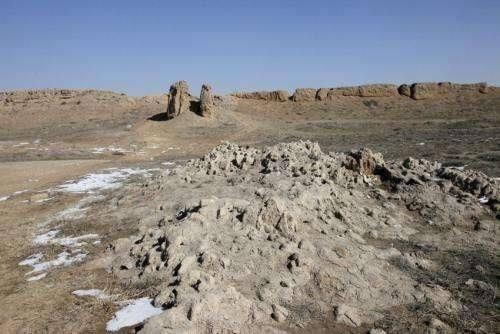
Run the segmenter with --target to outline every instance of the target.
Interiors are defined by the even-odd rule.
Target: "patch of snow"
[[[4,197],[0,197],[0,202],[5,201],[11,197],[9,196],[2,196]]]
[[[35,254],[31,256],[25,260],[19,263],[19,265],[28,265],[34,269],[25,275],[30,275],[44,271],[46,271],[54,267],[63,266],[70,266],[71,264],[83,261],[87,254],[83,253],[78,253],[73,256],[65,251],[60,253],[56,259],[44,262],[39,262],[43,258],[43,254],[39,253]]]
[[[36,244],[41,245],[45,245],[49,243],[50,241],[54,239],[56,235],[61,231],[59,230],[52,230],[43,234],[35,236],[34,240],[33,238],[33,243]]]
[[[416,145],[423,146],[425,145],[425,142],[421,142]]]
[[[107,173],[94,173],[85,175],[84,177],[77,181],[69,181],[57,188],[60,191],[74,193],[80,193],[91,192],[113,189],[121,186],[120,181],[125,179],[133,175],[148,175],[147,170],[137,169],[126,168]]]
[[[489,202],[489,198],[485,196],[484,196],[480,198],[479,197],[479,201],[481,204],[485,204]]]
[[[58,244],[63,246],[74,247],[79,247],[85,244],[85,243],[80,242],[80,241],[88,239],[97,239],[100,237],[96,234],[88,234],[76,237],[71,237],[73,236],[58,238],[54,239],[51,243],[54,244]]]
[[[28,192],[29,190],[30,189],[27,189],[23,190],[17,191],[12,194],[12,196],[15,196]]]
[[[49,201],[53,199],[55,197],[49,197],[47,198],[35,201],[35,203],[41,203]]]
[[[100,237],[96,234],[88,234],[80,236],[75,237],[71,236],[62,237],[57,239],[56,236],[61,230],[52,230],[37,236],[33,239],[33,243],[38,245],[57,244],[62,246],[73,247],[79,247],[85,244],[80,241],[88,239],[97,239]]]
[[[19,261],[19,265],[33,265],[37,263],[43,258],[43,254],[41,253],[37,253],[30,256],[24,260],[20,262]]]
[[[94,297],[98,299],[103,300],[109,299],[112,297],[103,291],[99,289],[89,289],[87,290],[76,290],[71,293],[79,297]]]
[[[56,219],[61,220],[74,220],[79,219],[84,217],[84,212],[89,208],[81,208],[79,204],[76,205],[76,206],[68,208],[58,213],[55,217]]]
[[[97,147],[93,149],[92,153],[97,154],[102,154],[106,152],[111,152],[126,153],[131,151],[118,147],[113,146],[109,146],[107,147]]]
[[[41,279],[45,277],[46,277],[47,273],[45,272],[38,275],[34,276],[33,276],[27,279],[27,281],[36,281]]]
[[[172,162],[166,161],[167,162],[163,162],[160,164],[167,166],[171,166],[175,164],[176,163]]]
[[[141,323],[145,320],[153,316],[161,314],[163,312],[162,308],[158,308],[153,306],[150,298],[141,298],[130,302],[130,304],[121,309],[116,312],[114,316],[106,325],[106,331],[117,331],[122,328],[132,326]]]

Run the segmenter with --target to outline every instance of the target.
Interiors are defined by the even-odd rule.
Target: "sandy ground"
[[[303,104],[289,102],[279,103],[233,100],[226,103],[215,118],[207,120],[193,114],[187,114],[168,122],[157,122],[146,119],[164,110],[165,106],[133,103],[116,106],[112,104],[98,107],[78,103],[78,111],[67,118],[68,104],[38,109],[36,104],[18,105],[14,108],[0,107],[0,197],[10,197],[0,202],[0,296],[3,302],[0,308],[0,333],[30,332],[103,332],[105,324],[117,308],[114,303],[76,297],[71,294],[73,290],[98,286],[112,293],[142,296],[149,294],[144,287],[125,287],[98,266],[89,266],[113,239],[135,232],[134,217],[96,217],[90,212],[75,224],[65,220],[62,228],[66,235],[99,233],[101,244],[89,247],[86,262],[51,270],[44,279],[27,283],[25,274],[30,269],[17,264],[40,249],[31,240],[39,233],[39,225],[88,195],[63,193],[43,195],[37,193],[89,173],[112,167],[138,166],[148,168],[166,168],[160,163],[200,156],[224,140],[260,146],[283,141],[309,139],[319,142],[324,151],[333,150],[340,151],[367,146],[382,153],[388,158],[403,158],[410,156],[442,161],[446,165],[466,166],[484,171],[492,176],[500,177],[500,95],[499,91],[490,94],[455,97],[443,100],[414,101],[403,97],[391,98],[347,98],[328,103],[318,102]],[[108,206],[112,204],[104,191],[105,198],[95,205]],[[56,257],[60,249],[43,249]]]

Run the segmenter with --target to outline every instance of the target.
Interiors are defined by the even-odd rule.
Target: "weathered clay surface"
[[[295,102],[307,102],[316,100],[316,97],[317,89],[313,88],[297,88],[292,96],[292,100]]]
[[[424,99],[433,98],[452,93],[472,92],[487,93],[487,84],[483,82],[484,83],[468,84],[459,84],[448,82],[440,82],[438,83],[416,83],[412,84],[410,88],[411,92],[410,97],[416,100]]]
[[[329,95],[334,96],[341,96],[364,97],[382,97],[397,96],[398,94],[397,86],[390,84],[371,84],[369,85],[363,85],[359,86],[349,87],[334,88],[330,90]]]
[[[170,90],[169,97],[169,101],[167,109],[167,117],[172,118],[177,116],[184,112],[189,110],[190,106],[190,100],[189,87],[186,81],[179,81],[170,86]]]
[[[246,99],[250,99],[270,101],[274,101],[283,102],[289,100],[289,92],[282,90],[278,90],[274,91],[269,91],[247,92],[236,92],[231,95],[238,98]]]
[[[156,203],[157,209],[139,222],[140,233],[134,237],[118,240],[112,252],[114,259],[110,269],[122,279],[136,283],[154,282],[158,292],[153,302],[166,310],[160,315],[149,319],[142,329],[143,333],[175,333],[250,332],[265,328],[303,327],[315,321],[335,321],[340,324],[354,327],[372,323],[383,317],[385,311],[401,305],[425,302],[440,314],[456,317],[466,309],[444,286],[423,284],[404,271],[399,265],[428,272],[436,269],[436,264],[418,254],[401,251],[393,247],[375,247],[369,240],[407,241],[423,222],[430,221],[443,228],[463,225],[489,211],[488,207],[479,201],[479,196],[489,196],[489,201],[498,200],[499,184],[483,174],[442,167],[437,163],[409,158],[402,162],[386,162],[381,155],[366,149],[344,153],[323,153],[316,142],[294,142],[257,149],[226,143],[215,148],[202,159],[191,160],[156,178],[144,187],[143,194]],[[470,286],[480,286],[473,281]]]
[[[210,85],[204,84],[201,89],[200,98],[200,112],[201,116],[209,116],[213,114],[214,113],[215,105],[214,97],[212,94],[212,89]]]

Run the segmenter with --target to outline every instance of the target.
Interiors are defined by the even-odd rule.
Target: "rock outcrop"
[[[236,92],[231,95],[238,98],[247,99],[252,99],[270,101],[274,101],[283,102],[289,100],[289,92],[282,90],[278,90],[274,91],[269,91],[247,92]]]
[[[210,116],[214,113],[215,105],[214,97],[212,93],[212,87],[206,84],[203,84],[201,89],[200,96],[200,115],[205,117]]]
[[[410,97],[417,100],[432,98],[455,93],[472,92],[487,93],[487,83],[483,82],[482,83],[468,84],[459,84],[448,82],[433,82],[429,83],[415,83],[410,86]]]
[[[297,88],[294,93],[291,99],[295,102],[307,102],[314,101],[316,98],[317,89],[311,88]]]
[[[383,97],[396,96],[398,95],[397,86],[390,84],[371,84],[369,85],[363,85],[359,86],[347,87],[333,88],[329,90],[328,95],[330,97],[340,96],[363,97]]]
[[[179,115],[184,112],[189,110],[190,106],[190,100],[189,87],[186,81],[179,81],[170,86],[170,90],[169,97],[169,101],[167,109],[167,118],[173,118]]]
[[[321,88],[317,89],[311,88],[297,88],[292,96],[292,101],[297,102],[326,101],[342,97],[358,97],[362,98],[377,97],[387,97],[406,96],[416,100],[436,97],[448,94],[459,94],[465,92],[473,92],[486,93],[488,88],[486,83],[464,84],[459,84],[447,82],[442,82],[438,83],[415,83],[411,85],[405,84],[398,86],[391,84],[372,84],[356,86],[329,88]]]
[[[349,87],[327,88],[314,89],[312,88],[300,88],[296,90],[292,97],[292,100],[297,102],[324,101],[330,100],[339,97],[386,97],[395,96],[399,95],[397,85],[387,84],[368,84],[370,85],[353,86]]]

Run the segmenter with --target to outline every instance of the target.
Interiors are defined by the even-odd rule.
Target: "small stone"
[[[271,316],[274,320],[278,322],[282,322],[286,320],[286,318],[288,315],[288,311],[284,308],[278,305],[274,304],[273,303],[272,308],[273,312],[272,312]]]
[[[386,334],[386,332],[382,329],[376,328],[372,328],[371,330],[370,328],[369,334]]]
[[[335,321],[343,323],[352,326],[356,326],[354,327],[360,326],[362,322],[358,314],[357,315],[357,310],[351,307],[344,304],[341,304],[335,308]]]

